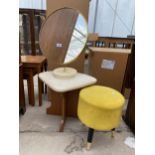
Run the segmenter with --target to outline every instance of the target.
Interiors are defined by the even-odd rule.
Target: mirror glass
[[[48,59],[50,56],[50,61],[56,61],[60,64],[63,64],[71,62],[77,58],[83,50],[86,44],[88,34],[87,29],[87,23],[83,15],[76,10],[71,8],[63,8],[58,10],[57,10],[49,16],[48,17],[44,23],[41,29],[39,37],[39,41],[40,47],[42,51],[47,57]]]
[[[71,39],[69,45],[64,61],[64,63],[69,62],[76,58],[82,51],[86,43],[87,39],[87,26],[84,18],[80,13],[77,17],[76,23],[73,31]]]

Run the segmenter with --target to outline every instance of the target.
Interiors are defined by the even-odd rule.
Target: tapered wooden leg
[[[62,108],[62,118],[60,124],[59,132],[63,132],[66,119],[66,100],[65,93],[61,94],[63,95]]]
[[[90,128],[89,127],[88,134],[86,148],[86,150],[90,150],[91,148],[93,137],[94,133],[94,129]]]
[[[20,114],[24,115],[25,111],[26,112],[25,97],[24,87],[23,78],[23,67],[20,63],[19,70],[19,110]]]
[[[47,60],[44,65],[44,70],[47,71]],[[45,89],[44,93],[47,94],[47,85],[45,83]]]
[[[27,84],[28,82],[28,90],[29,104],[33,106],[35,105],[34,89],[33,75],[32,70],[30,70],[28,79]]]
[[[43,95],[45,92],[44,87],[44,83],[43,82],[39,83],[42,84],[41,88]],[[37,73],[43,72],[43,68],[42,66],[40,72]]]
[[[43,105],[42,104],[42,91],[43,83],[40,79],[38,75],[38,94],[39,102],[39,106]]]
[[[115,128],[111,130],[111,137],[114,138],[114,136]]]

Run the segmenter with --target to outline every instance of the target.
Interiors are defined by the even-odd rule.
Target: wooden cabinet
[[[106,86],[111,87],[121,92],[123,86],[123,82],[126,68],[128,57],[128,56],[131,52],[131,49],[124,49],[112,48],[108,48],[90,47],[90,74],[96,78],[97,78],[97,84]]]
[[[127,124],[135,134],[135,80],[132,85],[131,92],[129,99],[129,100],[126,113],[125,117],[125,121]]]

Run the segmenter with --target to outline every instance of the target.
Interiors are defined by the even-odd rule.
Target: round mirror
[[[57,10],[50,15],[46,20],[42,26],[39,37],[39,41],[40,47],[42,51],[49,61],[52,61],[57,63],[58,64],[65,64],[71,62],[78,57],[83,50],[86,44],[87,40],[88,33],[87,28],[87,23],[83,15],[76,10],[71,8],[63,8],[58,10]]]

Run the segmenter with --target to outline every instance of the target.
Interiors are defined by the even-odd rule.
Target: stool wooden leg
[[[114,134],[115,128],[111,130],[111,137],[114,138]]]
[[[89,127],[87,140],[86,150],[90,150],[92,143],[94,133],[94,129],[90,128]]]
[[[43,93],[45,93],[44,88],[44,84],[45,83],[41,82],[41,86],[42,84],[41,89],[41,93],[45,94]],[[42,66],[40,72],[37,73],[43,72],[43,68]],[[38,78],[39,78],[39,77],[38,76]]]
[[[38,92],[39,102],[39,106],[43,105],[42,104],[42,83],[43,83],[39,78],[38,76]]]
[[[34,87],[33,76],[32,69],[29,73],[29,76],[27,81],[28,85],[28,90],[29,104],[33,106],[35,105],[34,89]]]
[[[47,71],[47,60],[44,65],[44,70]],[[45,83],[45,89],[44,93],[47,94],[47,85]]]

